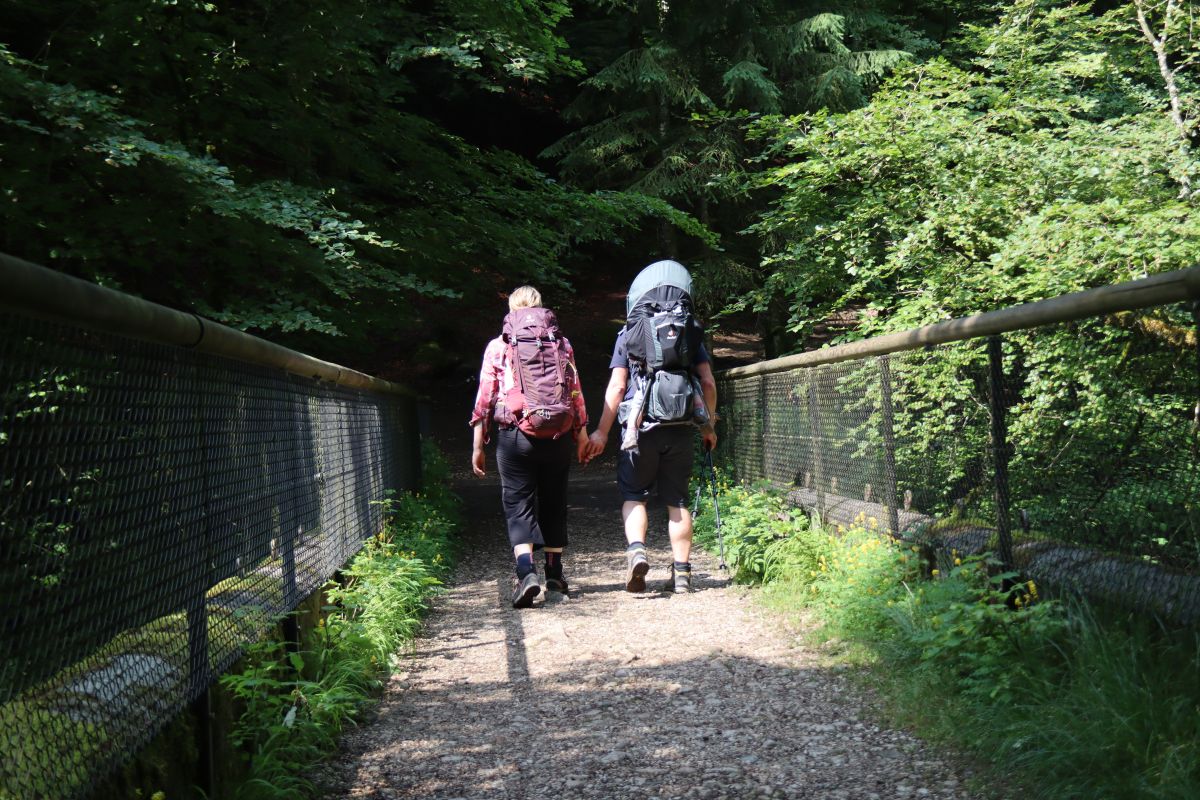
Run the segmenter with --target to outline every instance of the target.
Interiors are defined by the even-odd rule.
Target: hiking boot
[[[692,574],[690,571],[684,572],[677,572],[672,565],[670,577],[662,584],[661,590],[668,593],[683,594],[691,592],[691,580]]]
[[[642,593],[646,591],[646,584],[645,577],[650,568],[643,549],[636,549],[626,551],[627,562],[626,583],[626,591],[633,593]]]
[[[568,583],[566,579],[560,575],[556,577],[547,576],[545,583],[545,592],[554,591],[566,595],[568,594]]]
[[[517,609],[532,607],[533,599],[541,592],[541,586],[536,572],[531,572],[523,578],[517,579],[512,598],[512,606]]]

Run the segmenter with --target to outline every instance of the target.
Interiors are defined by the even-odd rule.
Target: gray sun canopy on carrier
[[[653,263],[642,270],[631,284],[627,297],[627,316],[631,315],[636,304],[645,295],[655,289],[668,286],[677,288],[690,298],[692,291],[692,279],[687,269],[681,263],[671,260],[664,260]]]

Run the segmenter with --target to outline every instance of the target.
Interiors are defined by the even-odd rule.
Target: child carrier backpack
[[[634,280],[627,297],[626,343],[628,356],[634,368],[634,378],[644,395],[635,411],[639,426],[697,422],[700,415],[707,419],[697,379],[693,371],[695,358],[702,344],[703,329],[692,313],[691,276],[680,263],[672,261],[661,261],[647,267]]]
[[[557,438],[572,429],[574,421],[570,392],[574,382],[573,369],[565,349],[565,341],[553,312],[544,308],[522,308],[508,314],[504,320],[502,337],[508,349],[509,362],[514,375],[514,385],[496,411],[502,423],[515,425],[529,436],[536,438]]]

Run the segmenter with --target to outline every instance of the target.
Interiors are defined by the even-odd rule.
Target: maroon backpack
[[[514,385],[505,399],[505,424],[514,424],[533,438],[557,438],[573,428],[574,416],[570,393],[573,382],[572,367],[565,350],[565,342],[553,312],[544,308],[522,308],[508,314],[503,322],[503,338],[508,348],[509,363],[514,374]]]

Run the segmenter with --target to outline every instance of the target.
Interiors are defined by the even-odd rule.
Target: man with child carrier
[[[693,315],[691,276],[683,265],[669,260],[648,265],[634,280],[627,297],[627,323],[618,335],[610,364],[612,373],[605,395],[601,419],[589,439],[585,457],[588,461],[603,451],[615,420],[621,427],[617,482],[623,499],[622,514],[627,544],[625,586],[628,592],[644,593],[649,565],[644,551],[648,522],[646,504],[653,487],[667,509],[673,565],[665,590],[681,594],[691,590],[690,556],[693,526],[687,503],[694,451],[693,431],[699,429],[706,452],[716,447],[715,421],[716,387],[709,356],[702,342],[703,329]]]

